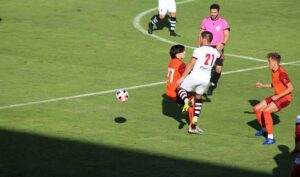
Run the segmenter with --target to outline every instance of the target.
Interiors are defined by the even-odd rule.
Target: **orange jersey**
[[[168,67],[168,77],[167,84],[166,95],[172,98],[176,98],[177,97],[177,93],[176,90],[178,86],[177,81],[182,75],[186,67],[185,63],[180,59],[176,58],[174,59],[170,59]]]
[[[288,75],[284,68],[280,66],[277,71],[272,71],[272,85],[274,89],[274,93],[275,95],[279,94],[283,92],[287,89],[287,84],[290,83],[290,80]],[[289,93],[283,97],[290,101],[291,99],[291,93]]]

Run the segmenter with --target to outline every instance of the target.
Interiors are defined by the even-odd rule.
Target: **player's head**
[[[267,54],[268,62],[270,69],[274,69],[275,68],[280,64],[281,58],[280,54],[277,52],[272,52]]]
[[[212,20],[214,20],[218,17],[220,8],[221,7],[217,4],[212,4],[210,7],[210,16]]]
[[[210,44],[213,39],[213,34],[212,33],[208,31],[205,31],[201,33],[201,38],[200,45],[210,45]]]
[[[169,53],[171,58],[173,59],[176,58],[183,59],[185,56],[185,47],[183,45],[179,45],[180,44],[176,45],[173,45],[171,48]]]

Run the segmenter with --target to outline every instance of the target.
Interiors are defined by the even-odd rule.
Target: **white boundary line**
[[[6,106],[0,106],[0,110],[4,110],[4,109],[20,107],[39,104],[45,103],[56,102],[60,101],[73,99],[87,97],[91,96],[102,95],[112,93],[113,93],[118,89],[112,89],[114,90],[109,90],[96,92],[83,94],[71,96],[63,97],[56,98],[38,101],[24,103],[8,105]],[[269,66],[258,66],[260,67],[255,67],[242,69],[224,72],[221,74],[224,75],[239,73],[267,68]],[[158,82],[147,84],[135,86],[133,86],[125,88],[125,89],[129,90],[133,90],[143,88],[151,87],[165,84],[167,82],[163,81],[162,82]],[[300,61],[295,61],[293,62],[284,63],[281,65],[292,65],[298,63],[300,63]]]
[[[0,110],[8,109],[10,108],[14,108],[32,105],[47,103],[56,102],[60,101],[73,99],[86,97],[100,95],[112,93],[113,93],[118,89],[112,89],[114,90],[109,90],[96,92],[77,95],[72,96],[62,97],[44,100],[31,102],[16,104],[9,105],[5,106],[0,106]],[[155,38],[163,42],[170,43],[170,44],[174,44],[176,43],[166,39],[165,39],[155,35],[149,35],[146,30],[141,27],[139,23],[140,19],[145,15],[150,12],[151,12],[157,9],[153,8],[143,12],[139,14],[134,18],[134,22],[133,23],[136,28],[137,29],[143,33],[147,35]],[[255,67],[236,70],[224,72],[221,74],[224,75],[238,73],[267,68],[267,66],[258,66],[260,67]],[[128,87],[124,89],[131,90],[135,90],[135,89],[151,87],[164,84],[166,83],[164,80],[163,82],[159,82],[141,85]],[[259,59],[251,57],[237,55],[231,54],[226,54],[229,56],[233,57],[262,62],[266,62],[266,60]],[[295,65],[299,66],[300,61],[293,61],[295,62],[282,63],[282,65]],[[191,2],[195,1],[193,0],[188,0],[186,1],[179,2],[176,4],[181,4]],[[192,48],[194,47],[189,46],[185,47]]]

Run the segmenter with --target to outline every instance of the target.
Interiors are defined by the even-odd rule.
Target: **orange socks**
[[[191,106],[191,108],[190,106],[188,110],[189,114],[189,123],[191,123],[194,116],[194,106]]]
[[[272,118],[271,113],[267,111],[263,111],[264,120],[265,120],[266,129],[268,134],[273,134],[273,122]]]
[[[258,109],[253,108],[253,110],[256,114],[257,119],[262,128],[266,127],[263,125],[262,116],[262,111],[256,110]]]

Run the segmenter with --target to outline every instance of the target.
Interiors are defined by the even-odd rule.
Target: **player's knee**
[[[159,15],[160,20],[163,20],[165,17],[165,15]]]
[[[176,12],[171,12],[171,17],[172,17],[176,18]]]
[[[253,110],[254,112],[259,111],[263,111],[263,109],[261,105],[260,104],[256,104],[253,108]]]

